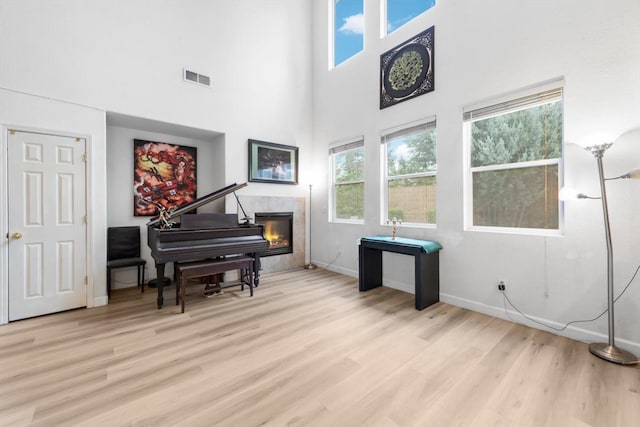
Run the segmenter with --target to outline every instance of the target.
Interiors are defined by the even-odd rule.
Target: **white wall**
[[[247,138],[300,146],[303,166],[310,161],[307,148],[311,142],[311,108],[310,1],[282,0],[265,2],[260,0],[159,0],[107,0],[87,2],[83,0],[23,1],[0,0],[0,51],[3,55],[3,64],[0,70],[0,86],[100,107],[108,111],[227,133],[227,164],[235,165],[227,171],[227,182],[247,181]],[[183,66],[211,77],[213,86],[209,89],[182,81]],[[289,193],[291,186],[261,186],[253,192]]]
[[[564,237],[547,237],[465,231],[463,221],[463,180],[462,107],[557,77],[565,79],[565,141],[578,141],[596,132],[611,131],[625,134],[605,156],[605,169],[612,176],[640,166],[640,26],[640,4],[637,0],[593,1],[485,0],[438,1],[434,8],[382,40],[379,36],[380,0],[365,0],[365,51],[330,71],[327,60],[327,1],[314,1],[314,156],[327,159],[327,146],[332,142],[356,135],[364,135],[366,160],[365,223],[362,227],[327,222],[327,170],[323,167],[321,183],[313,197],[313,211],[323,213],[313,217],[313,258],[320,265],[332,264],[330,268],[357,276],[357,237],[391,232],[379,224],[380,195],[379,136],[381,130],[433,115],[437,115],[438,151],[438,229],[400,229],[400,235],[440,241],[445,248],[440,255],[441,300],[504,317],[503,299],[496,289],[497,280],[506,281],[508,294],[524,313],[556,325],[573,320],[591,318],[606,308],[606,260],[601,207],[597,201],[566,204]],[[379,111],[379,55],[435,24],[435,91]],[[614,244],[617,290],[624,288],[640,261],[640,219],[636,213],[640,202],[639,181],[613,181],[608,184]],[[617,337],[621,346],[640,351],[640,281],[636,281],[616,305]],[[568,144],[565,151],[566,184],[598,194],[596,165],[592,155]],[[403,289],[412,290],[411,260],[401,256],[385,256],[385,284]],[[599,320],[570,327],[564,333],[583,340],[606,340],[606,316]]]
[[[96,259],[98,275],[104,276],[104,235],[107,224],[117,220],[106,217],[107,181],[119,178],[105,168],[107,147],[112,141],[105,140],[105,112],[152,120],[225,135],[224,184],[247,181],[247,139],[252,138],[300,147],[300,180],[304,181],[311,159],[311,11],[311,1],[215,0],[103,0],[90,2],[82,0],[0,0],[0,86],[15,94],[3,99],[0,112],[0,124],[17,123],[36,128],[43,126],[54,129],[61,126],[68,130],[92,135],[102,164],[90,169],[90,179],[94,186],[95,209],[103,219],[93,231],[92,248],[102,255]],[[306,196],[308,190],[305,186],[250,184],[241,194]],[[182,80],[183,66],[212,78],[212,88],[204,88]],[[73,104],[85,105],[102,117],[100,127],[92,127],[72,108]],[[49,110],[23,108],[22,99],[32,97],[48,104]],[[130,210],[128,198],[125,206],[109,205],[109,215]],[[95,295],[105,302],[105,281],[96,283]],[[235,211],[235,203],[228,203],[226,210]]]

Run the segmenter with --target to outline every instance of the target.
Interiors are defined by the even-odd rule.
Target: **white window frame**
[[[563,234],[564,226],[564,216],[561,203],[559,200],[558,215],[558,229],[527,228],[494,226],[478,226],[473,224],[473,174],[476,172],[506,170],[551,165],[558,165],[558,188],[561,188],[564,180],[564,138],[562,142],[562,155],[558,158],[476,167],[471,167],[471,125],[474,121],[486,119],[559,101],[564,105],[564,80],[560,79],[543,83],[498,97],[467,107],[463,108],[463,130],[465,175],[464,182],[464,198],[465,202],[464,217],[465,230],[472,231],[528,235],[558,236]],[[563,127],[564,125],[564,111],[563,113]]]
[[[335,155],[341,153],[359,148],[364,149],[364,135],[343,140],[329,146],[329,177],[330,181],[329,186],[329,222],[338,223],[360,224],[364,224],[364,212],[362,219],[349,219],[337,218],[336,213],[337,204],[336,201],[336,189],[337,185],[354,184],[362,183],[365,187],[365,177],[363,176],[362,180],[357,180],[346,182],[336,183]],[[365,200],[363,200],[363,206],[366,211]]]
[[[327,52],[328,56],[327,61],[329,71],[335,67],[335,0],[327,0],[328,12],[328,17],[327,21],[328,27],[328,47]]]
[[[388,210],[388,181],[412,178],[431,177],[436,177],[436,190],[437,188],[437,171],[431,171],[394,176],[390,178],[388,175],[387,143],[400,136],[408,135],[422,127],[425,130],[437,130],[437,121],[435,115],[427,118],[384,130],[380,133],[381,167],[381,193],[380,220],[380,225],[389,225],[387,221],[392,219],[386,217]],[[435,229],[437,226],[437,202],[436,204],[436,223],[420,223],[402,222],[402,227],[423,228],[428,228]],[[388,142],[387,138],[392,138]]]

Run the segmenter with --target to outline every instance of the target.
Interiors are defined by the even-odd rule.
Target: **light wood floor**
[[[160,311],[155,308],[155,289],[141,294],[136,290],[115,291],[109,306],[74,311],[16,322],[0,327],[0,425],[178,426],[255,426],[260,425],[375,426],[640,426],[640,368],[616,366],[593,357],[582,343],[441,303],[420,312],[413,309],[413,296],[386,287],[359,294],[355,279],[319,269],[314,271],[301,270],[264,276],[253,297],[230,288],[222,295],[205,300],[192,288],[184,315],[175,304],[173,288],[165,293],[166,306]]]

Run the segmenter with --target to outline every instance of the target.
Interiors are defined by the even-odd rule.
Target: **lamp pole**
[[[312,220],[311,222],[312,214],[312,184],[309,184],[309,263],[304,266],[305,269],[316,269],[317,265],[313,264],[311,256],[312,252]]]
[[[613,250],[610,227],[603,164],[603,160],[604,153],[613,143],[606,143],[585,148],[595,156],[598,168],[601,192],[601,198],[603,211],[607,252],[607,280],[608,302],[608,343],[590,343],[589,348],[591,353],[603,359],[614,363],[623,364],[635,364],[639,360],[631,353],[615,346],[614,288],[613,271]]]

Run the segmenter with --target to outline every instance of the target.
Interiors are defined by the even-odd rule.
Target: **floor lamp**
[[[608,311],[608,343],[593,343],[589,344],[589,351],[593,354],[607,361],[619,364],[633,364],[638,363],[637,357],[631,353],[615,346],[614,286],[613,273],[613,251],[609,219],[606,190],[605,181],[612,179],[631,178],[640,178],[640,170],[636,170],[615,178],[606,179],[604,176],[603,163],[604,152],[614,144],[612,142],[584,147],[593,154],[596,160],[598,169],[601,192],[601,198],[604,220],[605,234],[607,250],[607,283],[608,303],[607,307]],[[583,194],[575,193],[573,198],[584,199],[596,199],[599,197],[590,197]],[[567,190],[563,199],[571,198],[566,196]]]
[[[312,220],[311,222],[312,214],[312,184],[309,184],[309,263],[304,266],[305,269],[316,269],[317,265],[313,264],[311,256],[312,252]]]

